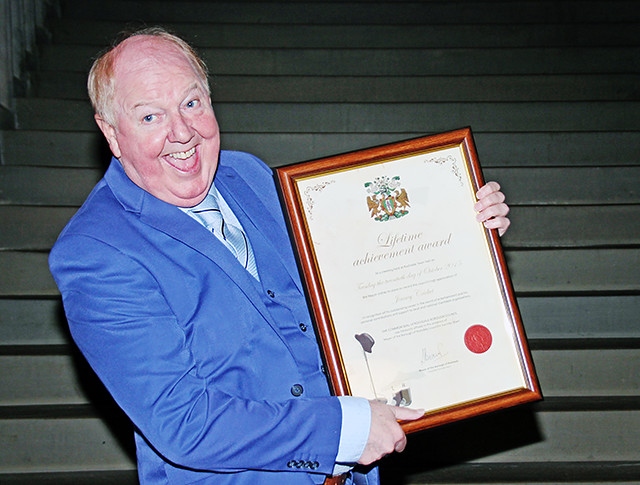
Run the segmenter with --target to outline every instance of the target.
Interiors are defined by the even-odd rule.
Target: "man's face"
[[[115,64],[115,93],[113,107],[115,127],[96,116],[96,121],[108,140],[112,152],[120,160],[127,175],[134,183],[161,200],[177,206],[186,207],[194,206],[205,197],[211,184],[217,167],[220,145],[219,130],[207,90],[186,58],[177,48],[163,40],[149,36],[131,37],[122,45]]]

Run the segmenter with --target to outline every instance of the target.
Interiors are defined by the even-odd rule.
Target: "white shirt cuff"
[[[341,432],[334,474],[340,474],[350,470],[357,462],[361,457],[369,437],[371,422],[371,409],[368,400],[363,398],[348,396],[338,396],[341,407],[342,417]]]

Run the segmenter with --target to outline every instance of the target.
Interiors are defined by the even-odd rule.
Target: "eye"
[[[143,117],[143,122],[148,123],[150,123],[155,120],[156,116],[152,114],[150,114]]]
[[[198,106],[199,105],[199,101],[197,98],[186,103],[186,107],[189,108],[194,108]]]

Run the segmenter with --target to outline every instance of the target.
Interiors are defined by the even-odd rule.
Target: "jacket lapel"
[[[276,252],[282,263],[300,291],[304,292],[299,276],[296,262],[291,251],[291,244],[286,226],[281,216],[281,210],[280,206],[270,208],[266,206],[253,188],[233,170],[229,170],[221,166],[215,180],[216,186],[246,230],[250,231],[249,224],[263,236]],[[270,188],[263,188],[264,191]]]
[[[126,210],[137,215],[142,223],[164,233],[174,239],[179,241],[207,257],[215,264],[241,289],[256,308],[271,324],[271,317],[259,294],[255,285],[255,279],[243,268],[238,263],[236,259],[224,245],[203,226],[176,207],[158,199],[137,186],[127,177],[118,160],[114,158],[105,176],[105,179],[115,195]]]

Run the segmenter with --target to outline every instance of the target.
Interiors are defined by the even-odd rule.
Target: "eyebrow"
[[[186,98],[190,93],[201,88],[201,86],[199,82],[196,81],[188,87],[184,92],[182,98]],[[145,107],[152,104],[154,102],[148,101],[144,101],[144,100],[135,104],[131,107],[131,111],[133,111],[141,107]]]

